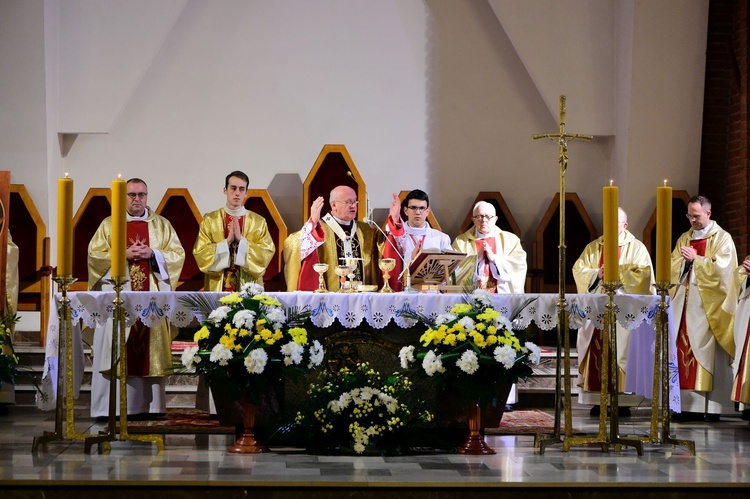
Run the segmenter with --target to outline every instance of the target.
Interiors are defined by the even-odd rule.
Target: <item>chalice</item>
[[[335,269],[334,268],[334,273],[339,276],[340,286],[339,292],[347,292],[346,287],[346,277],[350,272],[350,267],[347,265],[337,265]]]
[[[382,258],[379,263],[379,267],[383,272],[383,276],[384,284],[380,292],[383,293],[389,293],[393,291],[389,284],[390,271],[394,270],[396,262],[394,258]]]
[[[329,267],[327,263],[314,263],[313,268],[319,275],[319,283],[318,287],[314,292],[318,293],[328,292],[327,291],[323,274],[327,271]]]
[[[349,268],[350,270],[347,276],[349,280],[348,287],[348,291],[352,292],[356,291],[354,284],[354,280],[356,276],[356,273],[358,265],[358,261],[361,260],[360,258],[348,257],[343,259],[345,263]]]

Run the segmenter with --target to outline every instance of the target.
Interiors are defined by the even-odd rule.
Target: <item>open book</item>
[[[450,276],[462,260],[466,257],[465,253],[457,252],[448,250],[442,252],[437,249],[426,249],[419,253],[419,254],[409,266],[412,284],[439,284],[450,280]]]

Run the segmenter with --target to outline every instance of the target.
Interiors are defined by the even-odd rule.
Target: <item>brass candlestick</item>
[[[657,293],[660,297],[657,316],[656,341],[654,371],[654,389],[652,397],[651,440],[659,443],[685,447],[691,455],[695,456],[695,442],[691,440],[675,439],[670,434],[669,395],[670,391],[669,380],[669,341],[667,304],[666,299],[667,294],[672,285],[668,282],[656,282]],[[661,379],[661,411],[658,410],[658,388],[657,380]],[[661,438],[656,438],[657,428],[656,415],[660,416],[661,428]]]
[[[163,435],[129,435],[127,428],[127,371],[125,310],[121,296],[122,288],[128,280],[126,277],[114,277],[112,281],[115,292],[113,319],[112,346],[111,354],[110,377],[109,412],[107,430],[98,435],[87,438],[85,444],[85,451],[89,453],[92,445],[95,443],[101,446],[103,453],[109,453],[111,449],[110,443],[115,440],[124,441],[136,441],[155,444],[159,452],[164,451],[164,440]],[[117,437],[116,412],[117,388],[119,383],[119,402],[120,406],[119,427],[119,437]]]
[[[56,385],[57,389],[57,394],[55,414],[55,430],[51,432],[44,432],[42,436],[35,437],[32,444],[32,452],[36,451],[39,445],[45,445],[50,442],[57,441],[82,441],[92,435],[78,433],[75,428],[73,374],[73,359],[72,322],[70,304],[70,300],[67,295],[70,287],[77,279],[69,275],[53,277],[61,293],[60,304],[58,347],[58,364]],[[64,350],[64,376],[60,364],[63,359]],[[63,418],[65,418],[66,426],[65,432],[63,432]],[[63,414],[63,403],[65,407],[65,414]]]

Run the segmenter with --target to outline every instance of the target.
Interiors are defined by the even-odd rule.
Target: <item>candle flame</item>
[[[610,179],[609,184],[611,186],[613,186],[613,181],[614,180]]]
[[[667,179],[664,179],[663,184],[664,182],[664,186],[667,186]]]
[[[64,178],[67,179],[69,178],[69,173],[67,172],[65,172],[65,174]]]
[[[122,179],[122,175],[120,174],[118,174],[118,180],[121,180]]]

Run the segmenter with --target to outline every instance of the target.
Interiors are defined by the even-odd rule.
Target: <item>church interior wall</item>
[[[11,171],[11,182],[27,184],[56,244],[55,183],[37,181],[69,173],[76,181],[74,205],[78,205],[90,187],[106,187],[118,174],[147,180],[154,208],[168,187],[187,187],[202,213],[222,205],[224,176],[235,168],[248,172],[252,188],[269,188],[291,232],[301,225],[301,184],[324,144],[344,144],[367,183],[370,206],[382,213],[389,205],[392,192],[415,188],[427,189],[443,229],[453,237],[478,191],[500,191],[522,230],[528,251],[537,226],[559,186],[557,145],[550,141],[531,141],[531,134],[558,132],[559,94],[568,95],[567,132],[594,135],[593,142],[572,141],[565,190],[577,193],[601,231],[601,188],[612,177],[621,188],[621,203],[630,213],[632,230],[639,236],[654,206],[654,189],[666,177],[674,188],[697,192],[705,53],[706,1],[573,1],[556,3],[551,12],[547,2],[444,0],[407,1],[279,0],[206,2],[181,0],[112,2],[32,0],[0,1],[0,37],[14,36],[12,45],[3,43],[0,78],[0,106],[17,106],[0,114],[0,139],[0,166]],[[74,139],[65,157],[53,147],[61,132]],[[58,27],[59,43],[44,38],[51,24]]]

